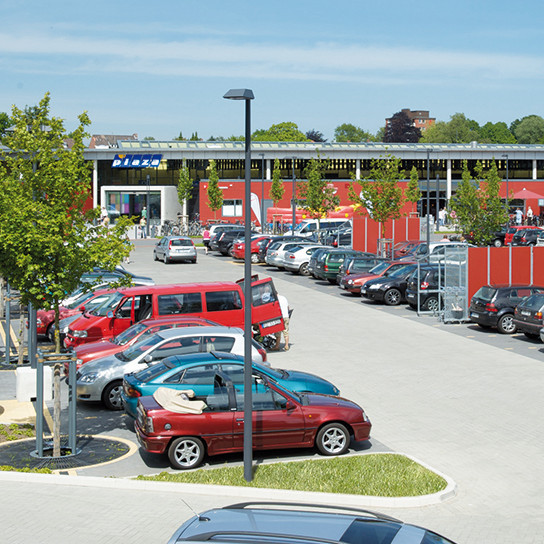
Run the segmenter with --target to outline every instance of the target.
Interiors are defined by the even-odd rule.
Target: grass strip
[[[435,493],[446,488],[447,482],[440,476],[403,455],[393,454],[369,454],[363,455],[278,463],[256,466],[253,481],[248,483],[243,476],[243,467],[225,467],[214,469],[201,469],[188,472],[163,473],[153,476],[138,476],[138,480],[143,480],[265,488],[390,497],[399,497],[418,496]]]

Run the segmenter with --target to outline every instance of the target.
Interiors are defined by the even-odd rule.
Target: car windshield
[[[288,371],[281,369],[277,369],[270,367],[265,367],[257,363],[253,363],[253,367],[276,380],[288,378],[289,376]]]
[[[101,306],[93,310],[93,314],[99,316],[107,316],[108,311],[116,307],[124,296],[122,293],[116,291],[110,295],[103,303]]]
[[[168,359],[164,359],[164,360],[153,365],[135,374],[134,377],[139,381],[145,383],[150,381],[159,376],[171,368],[171,364],[167,366],[168,362]]]
[[[173,239],[169,242],[171,246],[192,246],[193,244],[192,240],[188,239]]]
[[[137,323],[113,338],[112,341],[115,344],[120,346],[125,345],[129,342],[134,338],[143,332],[147,327],[147,325],[141,323]]]
[[[380,274],[386,270],[390,265],[390,263],[384,262],[385,263],[380,263],[375,266],[368,271],[372,274]]]
[[[65,306],[70,309],[76,309],[80,306],[84,304],[87,300],[94,296],[95,296],[93,292],[89,291],[80,295],[75,301]]]
[[[388,275],[388,277],[393,278],[403,277],[405,275],[413,270],[413,265],[406,265],[393,269]]]
[[[474,296],[474,298],[477,298],[487,302],[490,302],[493,298],[496,292],[496,289],[492,287],[487,286],[483,286],[478,290]]]
[[[534,311],[541,311],[544,305],[544,296],[541,294],[533,294],[524,299],[517,308],[521,308],[521,307],[530,309]]]
[[[157,334],[154,334],[141,339],[132,346],[117,354],[116,357],[123,361],[131,361],[135,359],[140,356],[154,346],[155,346],[164,340],[163,337]]]

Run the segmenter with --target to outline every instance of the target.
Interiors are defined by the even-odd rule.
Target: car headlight
[[[349,285],[353,285],[353,280],[348,280],[347,283]]]
[[[380,285],[378,284],[371,284],[372,285],[368,286],[368,289],[376,290],[380,288]]]
[[[92,383],[97,379],[98,375],[97,373],[88,373],[90,374],[85,374],[81,376],[78,380],[78,382],[83,383]]]
[[[88,335],[86,330],[77,330],[75,331],[71,331],[72,336],[76,337],[77,338],[86,338],[87,336]]]
[[[63,328],[62,328],[61,332],[64,334],[68,334],[69,330],[69,325],[67,325]]]
[[[83,363],[82,359],[78,359],[80,358],[76,359],[76,365],[79,366],[83,364]]]

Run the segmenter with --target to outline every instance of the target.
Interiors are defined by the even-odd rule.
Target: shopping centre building
[[[535,215],[544,214],[544,145],[498,144],[394,144],[372,143],[252,142],[251,184],[253,219],[260,224],[261,213],[273,205],[270,195],[274,162],[278,159],[286,192],[278,207],[290,208],[293,191],[297,183],[304,182],[304,171],[311,158],[327,161],[326,178],[336,189],[341,205],[350,205],[348,190],[353,177],[360,179],[369,178],[372,160],[392,155],[401,159],[407,182],[413,166],[417,169],[422,195],[420,213],[425,214],[428,193],[431,213],[445,206],[454,194],[461,179],[464,160],[472,171],[479,160],[486,169],[495,161],[503,181],[502,196],[506,197],[506,184],[513,206],[525,208],[531,206]],[[202,221],[215,220],[237,221],[243,218],[245,147],[244,142],[160,141],[117,140],[115,145],[105,148],[87,148],[84,157],[93,162],[93,206],[105,206],[113,221],[118,214],[138,216],[149,201],[148,217],[152,225],[175,219],[184,212],[176,194],[180,171],[186,163],[193,183],[193,194],[185,213],[191,219],[198,216]],[[222,209],[214,213],[208,206],[207,191],[211,159],[215,161],[224,200]],[[535,193],[531,199],[518,199],[514,196],[524,188]]]

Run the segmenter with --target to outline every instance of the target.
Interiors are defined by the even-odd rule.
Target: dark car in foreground
[[[532,228],[521,229],[516,232],[513,237],[511,243],[512,246],[535,246],[537,243],[537,239],[543,234],[543,230],[532,227]]]
[[[433,264],[427,264],[415,269],[408,280],[406,292],[406,300],[413,309],[419,308],[420,310],[434,312],[444,305],[441,293],[444,283],[445,278],[444,267]]]
[[[405,300],[405,295],[409,278],[417,266],[416,264],[406,264],[406,265],[396,269],[389,275],[369,280],[361,288],[361,296],[373,301],[382,302],[389,306],[393,306],[398,305]]]
[[[204,397],[190,397],[190,391],[186,401],[178,397],[170,398],[169,394],[182,395],[179,391],[163,388],[158,389],[154,395],[139,398],[137,407],[136,432],[141,446],[150,453],[161,454],[167,453],[172,466],[177,469],[191,469],[201,465],[205,455],[210,456],[243,451],[244,419],[244,391],[238,391],[225,373],[218,371],[213,379],[213,392]],[[274,382],[261,375],[254,375],[252,389],[253,450],[266,450],[316,447],[321,454],[328,456],[342,455],[348,450],[351,436],[358,442],[369,440],[371,424],[363,409],[355,403],[344,398],[310,393],[295,393],[284,389]]]
[[[514,316],[514,324],[518,332],[524,333],[528,338],[535,339],[540,339],[540,331],[543,326],[544,310],[544,293],[536,293],[524,299],[520,302],[516,308]]]
[[[514,323],[514,316],[515,310],[519,303],[527,296],[537,293],[544,293],[544,287],[522,285],[487,285],[481,287],[474,295],[471,300],[469,311],[469,316],[472,322],[476,323],[483,328],[497,328],[501,334],[512,334],[516,332],[516,326]]]
[[[278,502],[255,502],[230,505],[222,508],[211,509],[194,516],[181,525],[167,543],[172,544],[188,541],[206,541],[258,543],[271,542],[286,544],[308,544],[309,542],[335,544],[455,544],[451,541],[425,528],[405,523],[395,518],[361,508],[313,504],[302,504]]]

